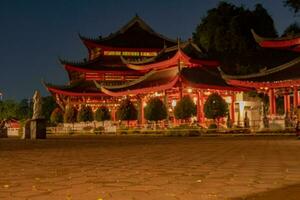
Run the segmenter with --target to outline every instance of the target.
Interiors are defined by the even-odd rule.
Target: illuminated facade
[[[235,94],[245,88],[229,86],[223,78],[222,78],[218,69],[219,63],[216,61],[207,59],[205,54],[191,41],[182,42],[173,40],[154,32],[140,17],[136,16],[118,31],[104,38],[90,39],[80,36],[81,39],[88,50],[88,58],[83,61],[78,63],[61,60],[61,62],[68,73],[70,81],[68,85],[62,86],[57,86],[50,84],[45,84],[49,92],[51,92],[62,109],[68,104],[72,104],[76,106],[83,104],[87,104],[95,108],[101,105],[105,105],[109,107],[112,113],[113,119],[115,119],[114,114],[119,103],[123,98],[130,97],[135,103],[139,109],[140,113],[139,123],[144,123],[144,119],[143,108],[146,104],[148,99],[153,96],[161,97],[164,101],[168,108],[169,114],[172,118],[173,109],[177,102],[184,95],[190,95],[197,106],[197,121],[204,122],[203,106],[206,99],[211,92],[216,92],[222,95],[226,100],[229,105],[231,120],[235,121],[234,116]]]
[[[246,87],[255,89],[259,92],[267,94],[269,97],[269,115],[274,117],[277,115],[276,104],[276,98],[283,97],[284,103],[284,112],[288,117],[288,114],[296,110],[296,109],[300,103],[299,93],[300,83],[300,58],[297,54],[297,56],[289,61],[282,64],[276,67],[271,68],[267,69],[255,74],[246,75],[242,76],[233,76],[222,74],[229,84],[241,87]],[[276,38],[275,39],[269,38],[264,38],[257,35],[252,29],[252,33],[256,41],[261,47],[268,48],[287,50],[295,52],[300,52],[300,37]]]

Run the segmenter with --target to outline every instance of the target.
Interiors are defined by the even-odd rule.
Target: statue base
[[[46,139],[46,120],[44,119],[32,119],[30,122],[30,138],[33,139]]]
[[[0,129],[0,138],[7,138],[8,137],[7,130],[6,128],[2,128],[4,129]]]

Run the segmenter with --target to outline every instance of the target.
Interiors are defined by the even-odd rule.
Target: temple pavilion
[[[222,95],[228,104],[230,112],[231,120],[235,121],[234,116],[235,94],[241,91],[245,90],[245,88],[229,85],[222,77],[218,69],[219,63],[214,60],[208,59],[205,53],[191,41],[183,41],[170,39],[156,32],[137,15],[119,30],[106,37],[99,37],[94,40],[80,35],[81,40],[88,50],[88,54],[87,58],[80,62],[72,62],[64,60],[60,60],[68,74],[69,79],[69,83],[63,86],[59,86],[47,83],[44,84],[63,110],[68,103],[78,107],[83,104],[89,105],[94,109],[101,105],[105,105],[109,107],[115,121],[115,112],[120,101],[125,98],[130,98],[136,105],[139,108],[140,116],[139,122],[143,124],[144,120],[143,108],[146,104],[148,99],[154,96],[162,98],[167,106],[169,112],[169,116],[172,116],[173,109],[179,99],[185,95],[190,95],[197,106],[197,122],[205,122],[203,110],[204,103],[209,94],[216,92]]]
[[[227,83],[235,86],[253,88],[260,92],[267,94],[269,98],[269,112],[270,116],[277,116],[276,105],[276,98],[280,96],[284,98],[284,110],[286,114],[295,111],[300,102],[299,94],[300,84],[300,56],[297,56],[289,61],[278,66],[264,70],[258,73],[248,75],[238,76],[233,76],[227,75],[223,73],[223,77],[227,80]],[[265,38],[258,35],[252,30],[252,33],[256,41],[261,47],[293,51],[294,52],[300,52],[300,36],[294,37],[270,38]]]

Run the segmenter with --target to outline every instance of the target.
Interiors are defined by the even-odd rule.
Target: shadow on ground
[[[299,200],[300,198],[300,182],[299,184],[291,185],[280,188],[275,189],[271,189],[267,191],[259,193],[252,194],[248,196],[242,197],[233,198],[230,200]]]

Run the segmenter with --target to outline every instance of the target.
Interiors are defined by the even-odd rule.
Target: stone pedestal
[[[0,138],[7,138],[8,136],[7,132],[7,128],[3,128],[1,129],[0,130]]]
[[[44,119],[32,119],[30,122],[30,131],[31,139],[46,139],[46,120]]]
[[[31,138],[30,129],[31,120],[26,120],[25,124],[23,128],[23,133],[21,138],[24,139],[30,139]]]

